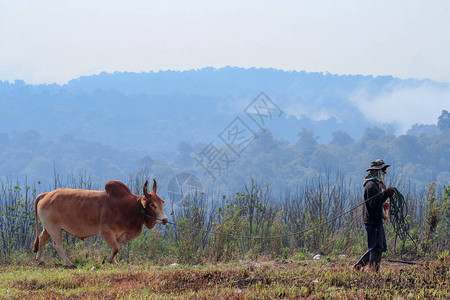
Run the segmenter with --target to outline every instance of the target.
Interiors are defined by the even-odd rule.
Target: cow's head
[[[158,197],[156,193],[157,189],[157,184],[155,180],[153,180],[153,187],[151,192],[148,192],[148,181],[145,182],[143,190],[144,194],[141,200],[142,205],[146,215],[152,216],[144,219],[144,222],[147,228],[151,228],[154,226],[154,222],[165,225],[169,221],[163,209],[163,205],[164,201]]]

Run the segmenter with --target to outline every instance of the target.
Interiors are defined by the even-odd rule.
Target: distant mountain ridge
[[[263,90],[284,112],[284,117],[272,124],[270,128],[276,136],[293,143],[302,126],[314,131],[322,142],[330,142],[333,131],[345,131],[355,138],[362,135],[367,126],[380,126],[389,131],[396,130],[391,123],[377,124],[365,117],[355,104],[359,98],[373,98],[400,88],[413,88],[426,85],[441,89],[448,89],[449,85],[428,80],[400,79],[389,76],[338,75],[251,68],[226,67],[221,69],[209,68],[186,71],[166,71],[142,73],[118,72],[79,77],[63,85],[28,85],[22,81],[0,82],[0,132],[15,132],[35,129],[44,139],[53,140],[68,133],[77,138],[100,143],[117,148],[136,148],[154,151],[166,151],[174,148],[182,141],[201,142],[206,143],[215,138],[235,116],[242,114],[245,107]],[[363,96],[357,96],[363,90]]]
[[[374,77],[370,75],[337,75],[317,72],[293,71],[286,71],[268,68],[254,68],[226,67],[218,69],[209,67],[197,70],[145,72],[138,73],[130,72],[119,72],[109,73],[103,72],[97,75],[79,77],[71,80],[63,86],[69,90],[91,92],[97,89],[117,90],[129,95],[135,94],[162,95],[178,94],[199,95],[224,95],[232,93],[258,93],[264,86],[267,93],[279,93],[283,91],[290,91],[315,88],[330,88],[334,90],[348,91],[353,89],[357,86],[363,85],[374,90],[383,89],[400,85],[415,86],[426,83],[445,86],[449,84],[434,82],[430,80],[400,79],[390,76],[382,76]]]

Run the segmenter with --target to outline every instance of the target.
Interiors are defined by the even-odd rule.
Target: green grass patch
[[[380,272],[376,273],[371,270],[355,271],[351,269],[353,259],[329,259],[293,261],[286,263],[278,263],[273,261],[261,262],[239,262],[192,266],[181,265],[175,266],[132,265],[122,264],[117,265],[86,263],[74,270],[55,265],[38,266],[25,260],[22,265],[8,264],[0,265],[0,296],[6,298],[62,298],[85,299],[103,298],[114,299],[226,299],[230,298],[247,299],[292,299],[305,297],[322,298],[437,298],[446,299],[450,298],[449,283],[450,256],[444,255],[435,260],[424,261],[422,265],[406,265],[384,261]]]

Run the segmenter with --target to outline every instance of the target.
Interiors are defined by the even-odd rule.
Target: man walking
[[[385,181],[385,177],[387,169],[390,165],[385,164],[383,160],[378,159],[371,162],[371,165],[367,172],[364,183],[363,182],[364,190],[363,219],[367,233],[368,243],[368,250],[353,267],[358,271],[368,264],[378,271],[380,265],[382,253],[387,250],[385,232],[383,226],[383,218],[387,219],[387,215],[384,215],[383,208],[387,210],[389,208],[389,204],[385,202],[389,197],[393,195],[394,191],[392,187],[386,188]]]

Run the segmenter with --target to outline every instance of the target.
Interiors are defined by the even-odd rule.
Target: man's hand
[[[386,212],[390,207],[390,204],[388,202],[384,202],[383,204],[383,208]]]
[[[390,197],[392,197],[394,193],[394,191],[392,187],[387,188],[385,191],[384,189],[384,193]]]

